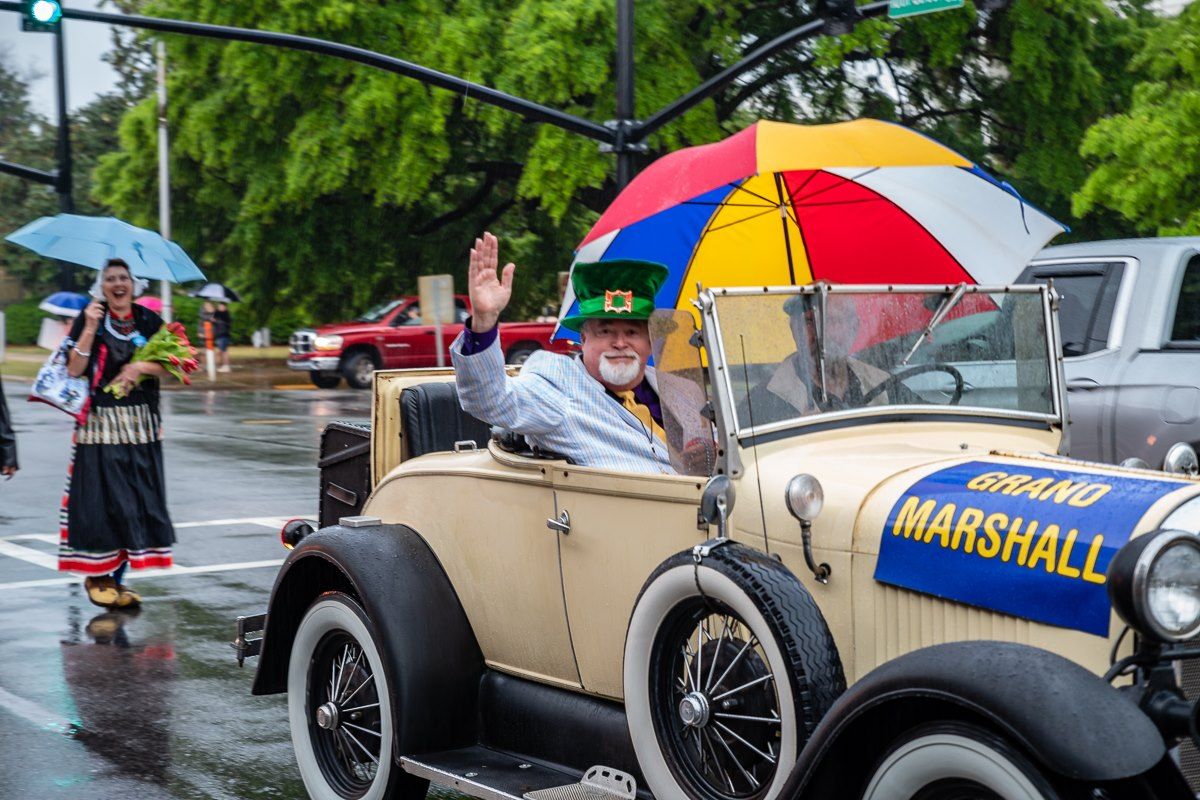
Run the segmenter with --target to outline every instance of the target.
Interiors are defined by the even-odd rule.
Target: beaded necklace
[[[136,324],[132,314],[127,319],[116,319],[117,325],[121,330],[117,330],[113,323],[114,316],[110,313],[105,316],[105,329],[115,338],[122,341],[130,341],[137,335]]]

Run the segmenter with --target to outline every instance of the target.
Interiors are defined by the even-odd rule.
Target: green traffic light
[[[29,12],[35,22],[46,25],[53,24],[59,21],[62,16],[62,11],[61,4],[52,0],[37,0],[30,5]]]

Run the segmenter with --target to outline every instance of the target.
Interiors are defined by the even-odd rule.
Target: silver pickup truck
[[[1153,467],[1194,474],[1197,468],[1195,450],[1200,442],[1200,237],[1101,241],[1052,247],[1043,250],[1024,272],[1018,283],[1046,283],[1052,281],[1061,297],[1059,316],[1070,412],[1070,454],[1075,458],[1116,463],[1136,458]]]

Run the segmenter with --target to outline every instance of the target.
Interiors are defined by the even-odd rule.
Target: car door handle
[[[1074,389],[1077,390],[1092,390],[1100,387],[1100,385],[1096,380],[1088,378],[1077,378],[1067,382],[1067,386],[1068,390]]]
[[[565,510],[561,512],[558,518],[550,518],[546,520],[546,524],[547,528],[566,535],[570,533],[571,527],[569,512]]]

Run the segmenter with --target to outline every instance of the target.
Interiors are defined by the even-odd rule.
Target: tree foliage
[[[1186,6],[1178,18],[1164,22],[1150,33],[1133,63],[1134,73],[1143,79],[1135,86],[1128,110],[1098,122],[1088,133],[1083,144],[1083,153],[1097,163],[1075,198],[1075,211],[1081,215],[1115,210],[1141,233],[1164,235],[1200,234],[1200,4]]]
[[[555,293],[555,274],[612,195],[613,157],[600,153],[595,142],[402,77],[329,58],[251,45],[169,36],[174,237],[213,275],[245,289],[260,319],[276,306],[302,307],[324,319],[367,304],[385,294],[413,290],[419,273],[453,272],[462,286],[466,247],[483,228],[502,236],[503,256],[522,264],[516,311],[527,313]],[[1125,107],[1135,77],[1126,68],[1151,20],[1144,0],[1016,0],[1004,14],[981,15],[972,8],[898,23],[872,20],[847,37],[813,39],[779,55],[654,135],[649,156],[722,137],[761,117],[800,121],[827,121],[863,115],[892,119],[928,132],[1020,187],[1027,198],[1064,219],[1087,170],[1077,150],[1088,125]],[[601,122],[615,116],[613,50],[616,5],[610,0],[416,0],[374,4],[329,0],[230,3],[223,0],[148,0],[142,13],[310,35],[381,51]],[[755,0],[682,0],[636,6],[637,113],[644,117],[736,61],[759,44],[814,18],[813,2],[762,3]],[[119,150],[100,162],[95,196],[135,223],[156,226],[155,109],[147,99],[124,115]],[[1116,215],[1098,215],[1083,227],[1088,235],[1125,232]]]

